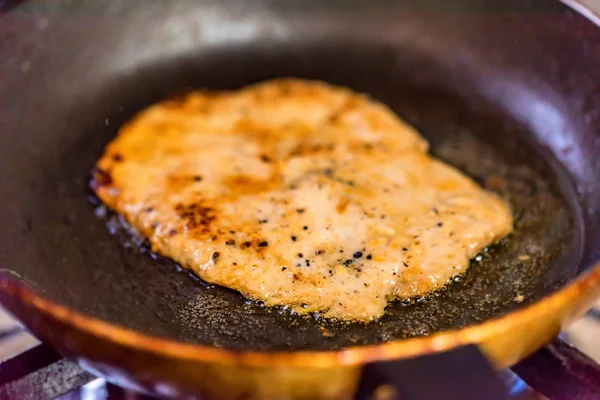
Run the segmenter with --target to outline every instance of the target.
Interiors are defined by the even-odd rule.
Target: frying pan
[[[0,268],[0,301],[37,336],[85,368],[120,385],[170,397],[190,393],[211,397],[348,398],[356,391],[361,370],[372,382],[398,384],[408,399],[421,380],[449,383],[444,377],[463,377],[476,392],[477,382],[491,382],[485,366],[510,367],[551,340],[565,325],[584,312],[600,292],[600,214],[600,28],[567,6],[551,0],[506,1],[349,0],[345,1],[221,0],[72,0],[57,2],[34,0],[12,4],[0,17]],[[390,304],[384,317],[370,324],[343,324],[259,307],[234,292],[196,280],[169,261],[153,255],[127,237],[89,195],[88,179],[95,160],[120,126],[142,108],[161,99],[194,88],[232,88],[278,76],[313,78],[350,87],[379,99],[420,130],[432,145],[432,152],[509,200],[515,216],[515,231],[508,239],[480,254],[466,275],[432,297]],[[448,384],[444,391],[448,396],[456,385]],[[396,360],[399,364],[371,364]],[[374,388],[363,384],[360,393]]]

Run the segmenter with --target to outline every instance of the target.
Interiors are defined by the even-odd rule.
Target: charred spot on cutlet
[[[91,189],[95,190],[99,189],[103,187],[109,186],[114,182],[109,172],[99,168],[96,168],[93,173],[92,178],[90,184]]]
[[[206,233],[208,232],[213,221],[216,219],[214,209],[210,207],[205,207],[198,203],[192,203],[187,205],[179,204],[176,205],[175,210],[180,218],[184,220],[187,229],[199,229]]]

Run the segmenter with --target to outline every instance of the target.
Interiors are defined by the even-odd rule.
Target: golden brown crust
[[[249,297],[262,300],[268,305],[287,305],[300,312],[320,311],[324,316],[368,321],[381,315],[388,299],[419,296],[445,284],[455,274],[464,272],[470,258],[483,247],[509,233],[513,221],[506,205],[451,167],[426,155],[427,142],[383,105],[347,90],[317,82],[288,79],[267,82],[232,92],[197,92],[152,106],[125,126],[97,164],[96,192],[105,203],[124,216],[141,234],[148,237],[154,251],[176,260],[207,281],[236,289]]]

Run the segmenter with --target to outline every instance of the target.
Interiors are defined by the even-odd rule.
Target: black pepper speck
[[[298,257],[301,258],[303,258],[303,253],[298,253]]]
[[[268,246],[268,242],[267,241],[263,241],[259,243],[258,246],[260,247],[264,247]]]
[[[343,263],[345,266],[348,266],[354,262],[355,261],[351,259],[349,259],[347,260]]]
[[[291,240],[295,242],[297,240],[296,236],[291,236]]]
[[[372,258],[372,256],[370,253],[369,256],[368,254],[366,258],[369,260],[373,259]]]
[[[304,230],[308,230],[308,226],[304,226],[303,229]]]
[[[358,251],[354,253],[353,256],[354,258],[358,258],[357,259],[362,257],[363,255],[363,253],[359,251]]]

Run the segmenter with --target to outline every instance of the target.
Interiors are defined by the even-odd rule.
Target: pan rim
[[[7,295],[14,297],[22,304],[30,307],[42,314],[87,334],[106,340],[127,348],[169,358],[222,365],[232,365],[267,368],[274,367],[313,367],[324,368],[336,366],[352,366],[361,365],[369,362],[405,358],[446,351],[462,345],[473,344],[481,344],[490,339],[510,332],[521,326],[530,324],[543,313],[547,315],[565,307],[574,300],[586,295],[589,301],[560,322],[563,327],[578,316],[591,303],[591,299],[600,295],[600,263],[597,263],[564,287],[524,307],[495,318],[464,328],[446,331],[423,337],[400,340],[374,345],[349,347],[338,350],[271,352],[248,350],[240,351],[184,342],[152,335],[136,331],[89,316],[49,300],[24,285],[4,271],[0,271],[0,291]],[[565,5],[600,27],[600,14],[592,10],[580,0],[559,0]]]
[[[593,10],[586,4],[584,4],[582,0],[557,0],[559,1],[593,23],[598,27],[600,27],[600,12]]]
[[[139,332],[88,316],[46,299],[24,285],[9,277],[6,272],[0,272],[0,291],[17,298],[22,303],[43,314],[85,333],[114,343],[127,348],[175,359],[231,366],[260,367],[315,367],[324,368],[336,366],[352,366],[361,365],[371,362],[407,358],[447,351],[459,346],[473,344],[477,345],[515,330],[519,327],[527,325],[544,314],[549,315],[587,294],[591,300],[573,313],[561,321],[561,325],[566,325],[585,311],[600,294],[600,263],[597,263],[575,280],[561,289],[527,306],[504,315],[469,327],[441,332],[429,336],[400,340],[374,345],[349,347],[337,350],[316,351],[312,350],[292,351],[277,351],[235,350],[188,343]]]

